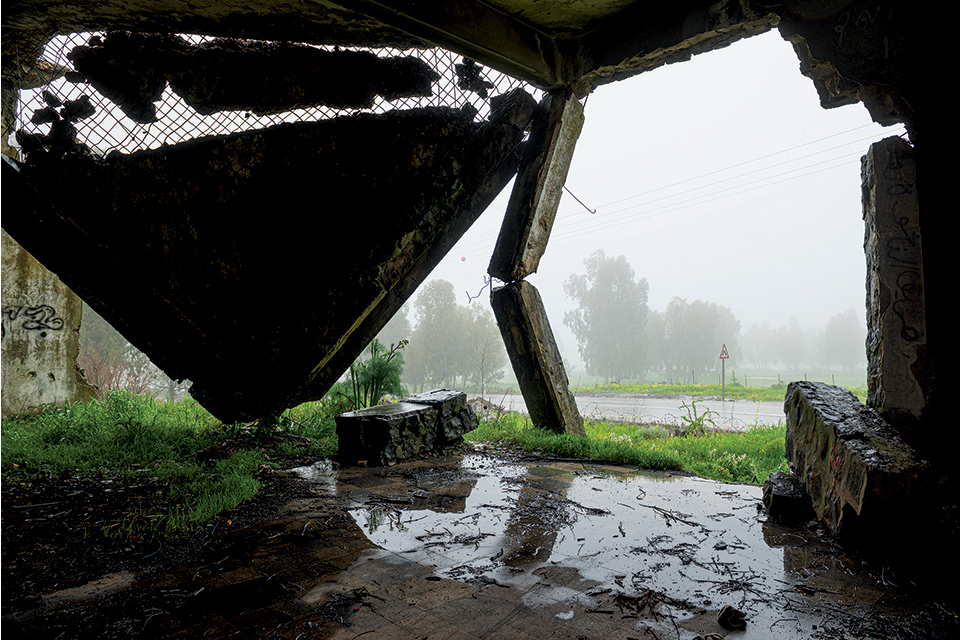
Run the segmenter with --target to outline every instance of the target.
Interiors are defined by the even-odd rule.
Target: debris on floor
[[[792,527],[769,521],[761,509],[760,487],[726,484],[690,476],[478,452],[459,457],[406,462],[387,467],[336,467],[327,462],[295,470],[313,489],[288,502],[282,517],[229,532],[230,542],[199,562],[173,570],[138,575],[126,588],[85,600],[47,598],[31,611],[4,611],[4,630],[25,637],[226,637],[427,639],[583,639],[587,640],[761,638],[765,639],[956,638],[960,625],[952,607],[844,553],[821,528]]]

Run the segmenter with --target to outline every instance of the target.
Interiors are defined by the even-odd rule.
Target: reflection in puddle
[[[311,481],[318,493],[333,494],[336,492],[336,488],[337,478],[332,463],[329,459],[321,459],[320,461],[308,466],[290,469],[290,472],[306,480]]]
[[[725,484],[699,478],[613,468],[595,469],[579,464],[515,464],[482,455],[468,455],[458,467],[402,474],[402,485],[382,477],[383,490],[368,485],[355,495],[350,513],[373,543],[408,560],[430,566],[437,576],[465,582],[481,589],[494,585],[521,590],[525,606],[542,607],[568,603],[555,617],[573,616],[570,604],[594,608],[603,597],[621,607],[656,594],[658,609],[673,608],[674,622],[696,628],[704,614],[716,621],[716,611],[728,603],[744,611],[751,622],[740,638],[807,637],[837,615],[861,616],[860,607],[877,604],[884,591],[858,563],[818,539],[817,533],[767,524],[759,514],[760,487]]]

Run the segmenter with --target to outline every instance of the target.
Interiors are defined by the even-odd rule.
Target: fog
[[[563,313],[574,306],[561,287],[571,273],[584,273],[583,260],[599,248],[609,256],[624,255],[637,275],[649,281],[649,308],[662,311],[673,297],[713,302],[731,308],[741,324],[741,337],[753,324],[788,325],[794,318],[807,330],[819,331],[831,317],[852,309],[864,319],[865,267],[860,190],[860,159],[873,141],[903,133],[903,126],[885,128],[873,123],[862,104],[822,110],[813,82],[801,75],[793,48],[775,31],[620,82],[600,87],[586,102],[584,126],[565,186],[571,191],[563,196],[552,236],[538,273],[527,279],[538,287],[565,358],[578,362],[576,340],[563,322]],[[481,290],[509,195],[509,185],[430,276],[452,282],[463,305]],[[472,304],[489,304],[486,294]]]

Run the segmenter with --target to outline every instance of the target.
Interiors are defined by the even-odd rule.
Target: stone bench
[[[379,405],[342,414],[335,419],[339,444],[338,460],[343,464],[365,463],[369,466],[384,466],[436,452],[463,442],[463,434],[477,428],[478,421],[464,393],[440,389],[405,398],[400,403]]]

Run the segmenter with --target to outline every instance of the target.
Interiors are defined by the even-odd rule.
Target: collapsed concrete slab
[[[904,544],[917,538],[917,522],[930,519],[925,509],[933,485],[928,465],[870,408],[865,406],[847,390],[821,383],[801,381],[788,385],[784,409],[787,419],[786,453],[792,472],[803,482],[817,517],[843,541],[848,541],[863,549],[885,548],[892,553],[901,552]]]
[[[463,442],[463,435],[477,427],[478,422],[463,393],[444,389],[439,389],[407,398],[398,403],[380,405],[342,414],[336,418],[339,446],[338,457],[343,464],[355,464],[362,461],[369,466],[383,466],[437,452]]]
[[[515,174],[517,153],[536,102],[521,90],[491,99],[491,121],[475,123],[473,110],[429,108],[360,115],[209,138],[128,154],[113,153],[103,160],[74,147],[40,147],[21,165],[4,165],[4,192],[16,193],[20,214],[4,218],[4,228],[172,378],[193,381],[192,394],[222,421],[252,420],[323,395]]]
[[[528,411],[534,424],[545,429],[585,436],[583,420],[577,408],[549,322],[539,294],[534,286],[522,280],[492,290],[491,303]]]

